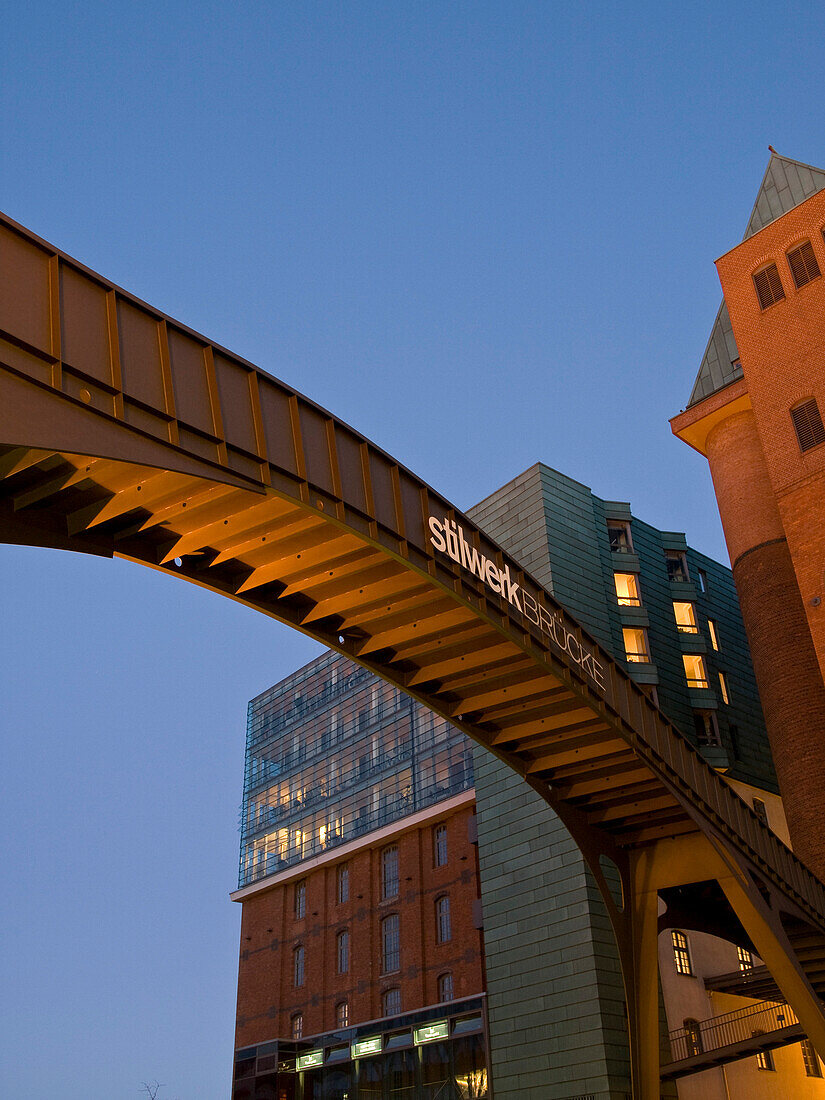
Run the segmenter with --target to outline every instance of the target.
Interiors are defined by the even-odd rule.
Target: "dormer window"
[[[785,294],[776,264],[771,263],[755,274],[753,278],[761,309],[764,310],[785,298]]]
[[[787,260],[797,289],[801,288],[816,278],[820,276],[821,272],[810,241],[805,241],[787,253]]]
[[[630,524],[624,521],[613,520],[609,520],[607,526],[610,548],[613,553],[629,553],[633,552],[633,548],[630,531]]]

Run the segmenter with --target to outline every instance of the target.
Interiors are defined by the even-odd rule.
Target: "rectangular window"
[[[303,1032],[303,1018],[301,1012],[292,1017],[291,1023],[292,1039],[301,1039]]]
[[[694,711],[694,722],[698,747],[720,747],[721,741],[716,716],[713,711]]]
[[[730,701],[727,683],[725,674],[721,670],[718,674],[721,695],[724,703],[728,705]]]
[[[688,976],[693,976],[693,972],[687,936],[680,931],[675,930],[671,932],[674,960],[677,973]]]
[[[641,606],[637,576],[635,573],[614,573],[614,583],[618,603],[622,606]]]
[[[339,865],[337,872],[337,900],[338,904],[343,904],[349,900],[349,867],[347,863]]]
[[[760,306],[764,310],[785,298],[784,291],[776,264],[771,264],[755,274],[753,278]]]
[[[305,951],[303,946],[297,946],[293,952],[293,969],[294,985],[296,988],[304,986],[305,972]]]
[[[813,1046],[810,1040],[806,1038],[802,1040],[801,1045],[805,1070],[807,1076],[821,1078],[822,1074],[821,1064]]]
[[[336,1019],[337,1027],[342,1028],[348,1027],[349,1015],[349,1007],[347,1001],[341,1001],[336,1007]]]
[[[338,973],[343,974],[347,973],[349,968],[349,932],[346,929],[338,934],[337,941],[337,959]]]
[[[791,409],[790,413],[797,437],[800,450],[804,452],[825,441],[825,430],[816,399],[811,398]]]
[[[772,1052],[770,1051],[763,1051],[756,1055],[756,1062],[757,1066],[760,1070],[775,1071],[775,1065]],[[756,1034],[761,1034],[757,1032]]]
[[[438,998],[439,1002],[445,1002],[453,1000],[453,978],[452,973],[448,972],[439,976],[438,981]]]
[[[400,970],[400,940],[399,917],[396,913],[385,917],[381,924],[382,964],[382,973],[390,973]]]
[[[741,947],[737,947],[737,953],[739,970],[742,972],[748,972],[754,968],[753,957],[750,951]]]
[[[719,644],[718,629],[715,621],[711,619],[707,619],[709,634],[712,648],[718,652],[720,648]]]
[[[687,683],[690,688],[707,688],[709,686],[705,664],[703,656],[683,654],[683,662]]]
[[[625,627],[622,629],[626,660],[631,663],[650,663],[650,657],[646,631],[642,628]]]
[[[305,917],[306,905],[306,882],[302,881],[295,884],[294,893],[294,911],[295,919],[302,919]]]
[[[445,895],[440,898],[436,901],[436,938],[438,943],[445,943],[451,941],[451,926],[450,903],[449,897]]]
[[[397,897],[399,892],[398,846],[392,846],[383,850],[381,857],[381,898],[385,899]]]
[[[757,817],[768,827],[769,823],[766,805],[764,801],[757,798],[753,798],[752,803],[752,807]]]
[[[819,276],[821,273],[812,245],[810,241],[805,241],[787,253],[788,263],[797,289],[801,288]]]
[[[447,837],[447,825],[441,824],[434,829],[434,865],[438,867],[446,865],[448,860]]]
[[[670,582],[684,583],[689,581],[689,576],[685,552],[677,550],[666,550],[665,555],[668,577]]]
[[[630,523],[623,521],[608,520],[607,527],[610,548],[613,553],[629,553],[633,552],[633,548],[630,531]]]
[[[694,606],[691,602],[679,601],[673,601],[674,614],[679,632],[695,634],[699,632],[695,617]]]
[[[699,591],[703,594],[707,592],[708,588],[707,575],[705,571],[701,569],[697,569],[697,580]]]

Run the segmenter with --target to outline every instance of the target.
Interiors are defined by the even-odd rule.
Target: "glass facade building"
[[[328,652],[249,702],[247,737],[241,831],[239,886],[244,887],[473,787],[472,747],[465,736],[442,718],[338,654]]]

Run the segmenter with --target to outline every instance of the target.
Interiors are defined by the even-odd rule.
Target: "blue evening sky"
[[[585,482],[601,497],[630,500],[637,515],[724,559],[725,552],[706,463],[670,435],[667,419],[685,405],[721,295],[712,260],[740,239],[772,145],[785,155],[825,166],[825,117],[815,91],[822,70],[823,8],[811,4],[437,2],[111,3],[7,4],[0,43],[0,209],[97,271],[283,379],[347,420],[464,509],[539,459]],[[165,1083],[160,1100],[223,1100],[230,1092],[239,912],[227,897],[235,884],[246,701],[318,652],[314,643],[247,609],[148,569],[57,552],[0,546],[3,763],[0,1095],[35,1100],[134,1100],[144,1079]]]

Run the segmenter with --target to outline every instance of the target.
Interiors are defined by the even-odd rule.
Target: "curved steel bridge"
[[[282,383],[111,284],[0,215],[0,541],[124,557],[224,594],[316,638],[405,690],[502,758],[546,799],[575,837],[599,885],[615,931],[626,989],[634,1098],[652,1100],[660,1095],[657,936],[658,891],[679,899],[679,923],[726,933],[757,951],[822,1056],[825,1050],[825,888],[703,760],[626,674],[521,567],[434,490],[351,428]]]

